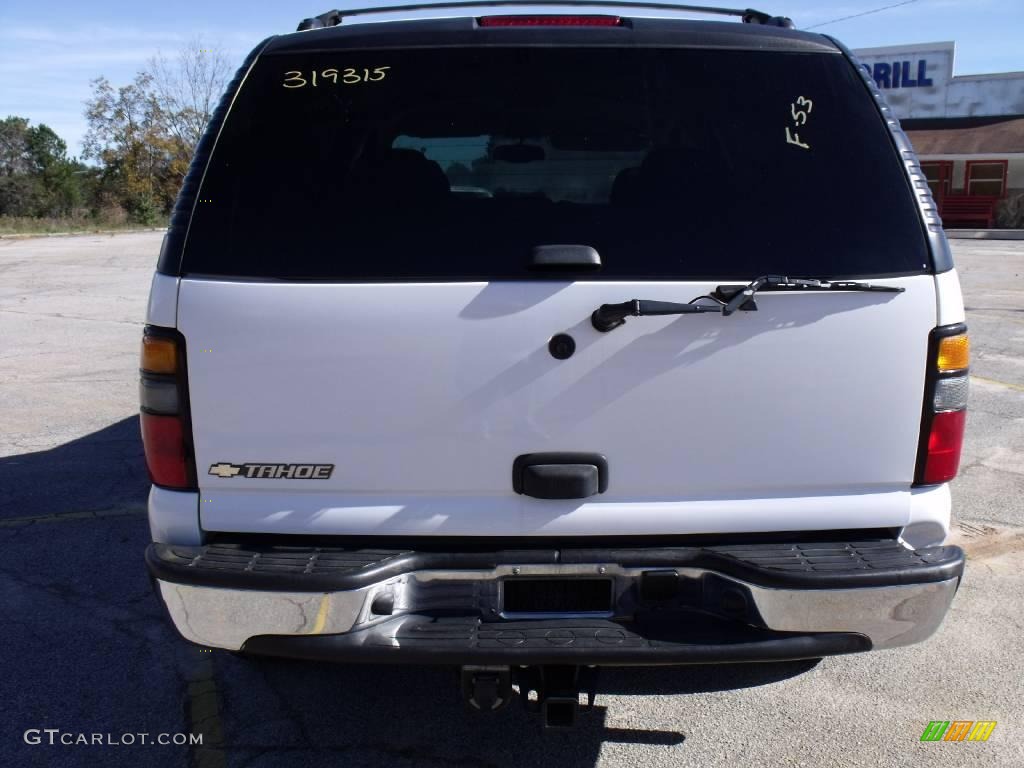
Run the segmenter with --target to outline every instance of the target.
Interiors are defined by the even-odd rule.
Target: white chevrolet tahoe
[[[190,642],[244,653],[354,662],[449,664],[461,668],[466,700],[482,710],[506,704],[516,684],[533,692],[550,725],[571,723],[586,669],[599,666],[783,660],[890,648],[924,640],[941,624],[960,582],[965,554],[945,542],[964,426],[969,360],[963,305],[947,242],[914,153],[871,80],[841,43],[757,11],[735,11],[742,21],[693,21],[626,0],[589,16],[544,1],[502,16],[496,4],[440,3],[396,17],[373,9],[327,13],[258,45],[230,84],[197,149],[159,256],[142,347],[141,424],[150,476],[148,569],[176,627]]]

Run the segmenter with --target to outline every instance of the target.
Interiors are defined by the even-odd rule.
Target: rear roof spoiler
[[[715,15],[735,16],[741,18],[744,23],[790,28],[795,26],[789,17],[776,16],[753,9],[735,9],[661,2],[644,2],[640,0],[453,0],[448,2],[420,3],[328,11],[315,17],[303,19],[297,27],[297,32],[336,26],[342,23],[343,18],[371,14],[439,9],[480,8],[503,6],[574,6],[585,7],[630,8],[692,12]]]

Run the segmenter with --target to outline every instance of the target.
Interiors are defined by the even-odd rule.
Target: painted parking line
[[[56,513],[41,515],[16,517],[0,519],[0,528],[19,527],[30,525],[79,521],[85,519],[102,519],[116,517],[145,516],[147,512],[146,506],[141,504],[116,507],[102,510]]]
[[[220,711],[220,695],[215,681],[213,651],[208,649],[193,649],[198,657],[191,663],[187,673],[187,732],[202,735],[202,744],[192,747],[192,765],[198,768],[223,768],[226,764],[223,727]]]

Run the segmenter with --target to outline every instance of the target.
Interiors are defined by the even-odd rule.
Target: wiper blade
[[[757,306],[752,297],[760,290],[867,291],[901,293],[906,289],[902,287],[886,286],[854,281],[831,281],[813,278],[794,278],[777,275],[766,275],[757,278],[745,286],[718,286],[714,294],[699,297],[688,303],[668,302],[636,299],[616,304],[603,304],[591,314],[592,326],[598,331],[607,332],[624,324],[626,317],[705,313],[712,312],[728,316],[738,309],[744,311],[757,311]],[[715,304],[697,304],[700,299],[708,299]]]
[[[866,291],[900,293],[906,290],[902,287],[886,286],[854,281],[832,281],[810,278],[795,278],[778,275],[765,275],[755,279],[732,296],[721,308],[722,315],[729,316],[761,290],[806,290]],[[720,293],[727,286],[719,286]]]
[[[593,327],[598,331],[607,332],[623,324],[626,317],[635,316],[670,315],[711,312],[720,313],[724,307],[720,304],[710,305],[633,299],[628,301],[616,304],[604,304],[592,313],[591,319]]]

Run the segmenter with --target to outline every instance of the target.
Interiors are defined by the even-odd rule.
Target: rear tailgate
[[[633,319],[607,335],[591,328],[588,315],[600,304],[639,295],[684,301],[714,288],[708,284],[611,285],[604,283],[403,284],[397,285],[279,284],[186,279],[180,288],[180,326],[188,341],[193,426],[202,493],[202,525],[207,530],[467,535],[676,533],[900,526],[906,523],[918,439],[927,335],[934,322],[933,280],[924,276],[889,281],[907,288],[905,294],[765,294],[756,313]],[[520,454],[544,451],[602,452],[609,460],[609,491],[584,501],[539,500],[512,493],[512,462]],[[329,479],[269,479],[209,475],[208,469],[221,463],[334,464]],[[557,331],[573,335],[577,353],[563,362],[550,356],[546,342]]]
[[[834,51],[787,50],[780,42],[772,52],[728,48],[526,47],[273,53],[257,60],[231,110],[203,183],[183,259],[177,322],[187,341],[192,424],[206,530],[311,533],[490,535],[646,534],[903,526],[907,521],[920,422],[928,333],[936,322],[934,278],[912,195],[884,124],[853,65]],[[765,273],[866,279],[907,289],[902,293],[762,293],[755,312],[634,318],[608,334],[595,331],[588,317],[599,305],[637,298],[683,302]],[[588,499],[544,500],[515,494],[512,463],[521,454],[546,451],[594,452],[608,458],[609,489]],[[528,266],[532,247],[562,242],[593,246],[602,257],[599,273],[537,274]],[[546,346],[557,332],[573,336],[576,354],[556,360]]]

